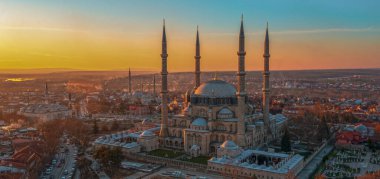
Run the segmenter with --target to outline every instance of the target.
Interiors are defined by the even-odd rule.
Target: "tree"
[[[321,141],[324,139],[328,139],[330,135],[330,131],[327,123],[325,119],[323,117],[319,126],[319,137]]]
[[[290,136],[287,128],[285,128],[285,132],[281,140],[281,150],[285,152],[289,152],[291,151],[291,147]]]
[[[119,167],[121,163],[124,159],[124,158],[121,148],[117,147],[115,148],[114,148],[110,150],[109,151],[108,156],[109,154],[108,158],[111,166],[114,167]]]
[[[126,111],[127,107],[125,103],[127,102],[123,101],[122,101],[119,106],[118,113],[121,114],[126,114]]]
[[[94,120],[93,129],[93,133],[96,134],[99,132],[99,128],[97,124],[97,120],[95,118]]]
[[[111,126],[111,130],[114,130],[112,131],[117,130],[119,129],[119,122],[118,124],[117,120],[113,120],[113,122]]]
[[[94,157],[98,160],[99,160],[102,165],[107,166],[108,166],[108,153],[109,149],[107,147],[103,146],[95,150],[95,152]]]
[[[371,150],[375,151],[375,146],[371,139],[368,139],[367,144],[368,142],[368,146]]]
[[[102,129],[101,127],[102,131],[107,132],[109,129],[107,125],[106,124],[102,125]]]
[[[115,170],[115,168],[119,167],[124,158],[121,148],[118,147],[114,148],[108,148],[103,146],[95,150],[95,154],[94,157],[98,160],[99,160],[102,165],[106,170],[107,171],[111,173],[109,174],[113,174]]]

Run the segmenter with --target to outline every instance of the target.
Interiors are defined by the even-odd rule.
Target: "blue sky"
[[[23,0],[6,1],[10,4],[22,4],[26,6],[32,6],[39,7],[53,13],[82,13],[100,21],[130,22],[133,23],[155,23],[164,17],[173,23],[179,23],[186,26],[194,26],[194,24],[201,24],[211,28],[236,28],[230,24],[235,23],[242,13],[246,16],[246,22],[248,26],[261,25],[268,21],[275,25],[276,29],[305,29],[328,28],[364,28],[369,27],[378,28],[380,25],[380,12],[379,14],[380,1],[374,0],[356,1],[358,0],[280,0],[282,1],[274,0],[261,1],[253,0],[194,0],[190,1],[182,0],[130,0],[122,1],[110,0],[106,1],[102,0],[69,0],[51,1],[43,0],[37,1]]]

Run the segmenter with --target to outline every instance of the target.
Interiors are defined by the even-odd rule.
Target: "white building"
[[[72,112],[70,109],[63,105],[57,104],[32,104],[27,106],[20,109],[19,114],[31,118],[39,119],[43,121],[45,121],[57,119],[66,119],[71,117],[72,116]]]
[[[296,154],[297,155],[292,155],[281,153],[269,152],[257,150],[243,150],[232,141],[226,141],[219,148],[216,156],[212,158],[208,161],[208,170],[214,172],[218,173],[225,176],[244,177],[253,177],[269,179],[278,179],[293,178],[302,170],[303,166],[303,156]]]

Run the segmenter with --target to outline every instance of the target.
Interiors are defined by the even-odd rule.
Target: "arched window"
[[[226,127],[222,124],[220,124],[216,126],[216,130],[221,131],[225,131],[226,129]]]
[[[178,134],[177,137],[182,137],[182,131],[180,130],[178,130]]]
[[[207,117],[207,110],[203,109],[200,109],[199,112],[199,116],[202,117]]]

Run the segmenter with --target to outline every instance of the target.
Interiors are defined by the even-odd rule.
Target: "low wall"
[[[207,165],[195,163],[184,161],[155,156],[147,155],[136,153],[129,153],[125,155],[126,158],[132,160],[144,162],[158,164],[165,166],[174,167],[176,168],[190,170],[200,172],[206,172],[207,170]]]

